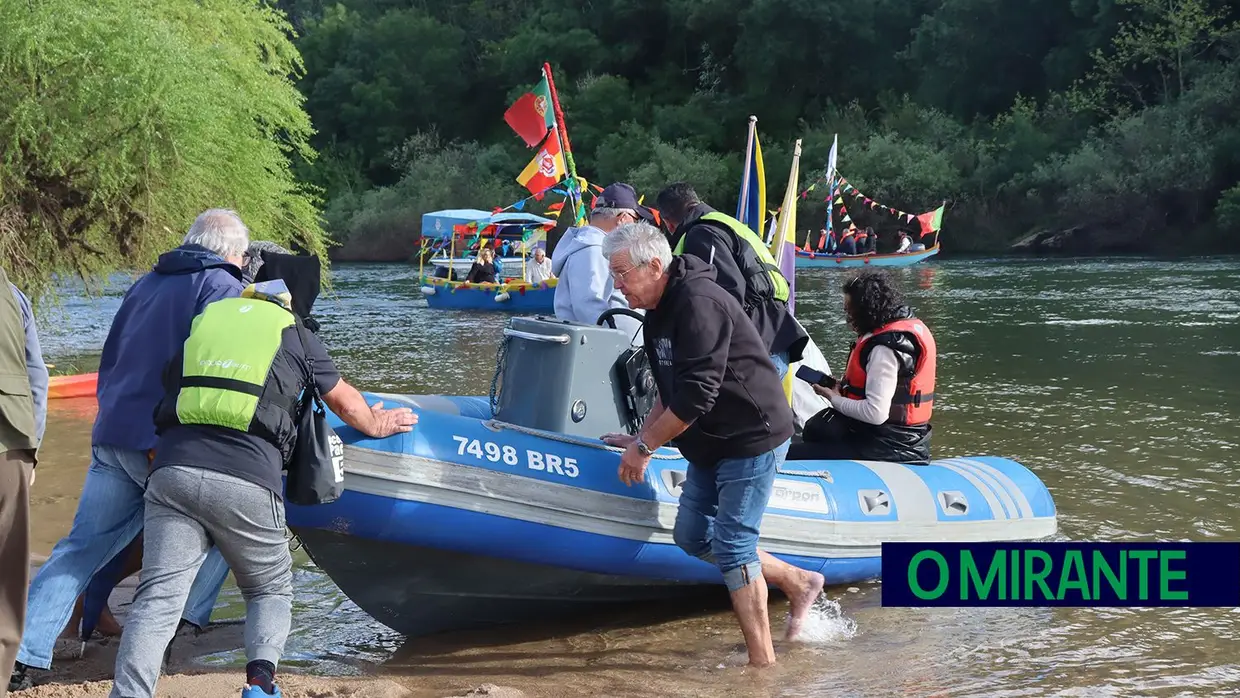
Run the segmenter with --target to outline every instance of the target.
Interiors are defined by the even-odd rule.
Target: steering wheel
[[[602,313],[595,324],[601,326],[606,323],[612,330],[617,328],[614,318],[617,315],[623,315],[631,317],[635,319],[640,323],[644,323],[644,316],[640,313],[628,308],[610,308]]]

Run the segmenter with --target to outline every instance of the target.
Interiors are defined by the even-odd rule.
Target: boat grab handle
[[[550,342],[562,344],[568,344],[571,340],[570,336],[565,334],[557,335],[547,335],[537,334],[509,328],[505,328],[503,332],[505,336],[543,342]]]

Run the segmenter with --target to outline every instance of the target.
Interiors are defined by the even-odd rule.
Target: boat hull
[[[864,255],[842,255],[820,254],[798,250],[796,254],[796,268],[854,268],[870,266],[890,267],[909,266],[926,260],[940,252],[938,245],[919,252]]]
[[[48,399],[61,399],[91,397],[96,397],[98,373],[94,373],[84,374],[53,376],[49,379],[48,394]]]
[[[568,617],[621,604],[699,597],[721,591],[717,585],[681,584],[614,575],[601,575],[553,566],[521,562],[494,556],[471,554],[425,546],[402,545],[316,528],[293,528],[312,559],[351,600],[379,622],[410,637],[437,633]]]
[[[620,453],[596,441],[488,420],[486,399],[366,394],[368,401],[408,405],[420,415],[413,433],[372,440],[333,419],[345,447],[345,493],[337,502],[316,506],[286,506],[288,524],[320,567],[364,610],[393,629],[413,635],[522,619],[527,604],[538,608],[536,615],[549,615],[584,606],[673,597],[702,584],[720,588],[723,579],[716,566],[686,555],[671,537],[687,464],[675,449],[659,449],[642,484],[627,488],[616,477]],[[780,467],[761,527],[759,546],[791,564],[823,573],[831,585],[879,578],[883,541],[989,541],[1038,539],[1056,532],[1056,511],[1048,490],[1032,472],[1007,458],[944,459],[927,466],[847,461],[787,461]],[[462,581],[458,568],[474,570]]]
[[[555,287],[551,284],[530,285],[522,283],[514,284],[484,284],[476,285],[446,282],[438,279],[424,279],[421,290],[429,308],[451,310],[472,310],[529,313],[554,312]]]

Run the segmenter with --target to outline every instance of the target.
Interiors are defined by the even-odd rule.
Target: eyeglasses
[[[626,275],[636,269],[642,265],[634,265],[622,272],[617,272],[613,270],[610,270],[613,277],[623,281],[625,276]]]

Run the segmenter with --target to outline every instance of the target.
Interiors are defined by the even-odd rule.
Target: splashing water
[[[846,618],[838,601],[828,599],[825,594],[817,599],[807,614],[797,642],[813,644],[822,644],[851,639],[857,633],[857,624],[853,619]]]

